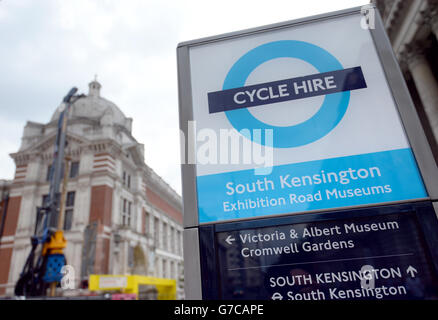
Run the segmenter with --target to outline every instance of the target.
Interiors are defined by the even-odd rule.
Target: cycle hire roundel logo
[[[209,113],[225,112],[227,119],[236,130],[240,132],[244,129],[261,129],[262,134],[269,128],[273,133],[273,148],[289,148],[302,146],[320,139],[326,135],[338,125],[347,111],[350,99],[350,91],[367,87],[362,71],[361,66],[344,69],[341,63],[331,54],[319,46],[304,41],[288,40],[265,43],[251,50],[242,56],[230,69],[224,81],[222,90],[208,93],[208,99]],[[269,105],[274,109],[276,103],[292,100],[308,98],[325,95],[322,105],[312,117],[303,122],[289,126],[274,126],[259,120],[250,113],[248,108],[264,105]],[[277,58],[294,58],[302,60],[310,64],[321,73],[247,86],[245,84],[250,74],[259,66],[264,63]],[[257,141],[251,136],[247,136],[257,143],[264,144],[265,139],[259,137]]]

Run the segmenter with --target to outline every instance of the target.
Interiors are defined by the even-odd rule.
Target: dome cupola
[[[95,97],[100,97],[100,93],[101,85],[97,80],[97,76],[95,76],[95,79],[91,82],[89,84],[89,91],[88,96]]]
[[[102,121],[107,125],[112,124],[117,124],[126,128],[129,132],[131,131],[132,119],[126,117],[120,109],[112,102],[100,96],[101,84],[95,79],[89,83],[89,94],[78,99],[72,104],[69,119],[82,118],[87,118]],[[62,107],[60,105],[52,116],[51,121],[56,121],[59,117]]]

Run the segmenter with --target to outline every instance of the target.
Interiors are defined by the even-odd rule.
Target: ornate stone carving
[[[393,31],[395,31],[399,25],[400,19],[402,16],[401,14],[405,5],[405,1],[397,0],[392,0],[391,2],[386,5],[388,5],[385,10],[384,16],[384,20],[388,35],[391,35]]]
[[[400,62],[402,66],[405,65],[409,67],[409,69],[413,68],[418,63],[423,61],[425,52],[430,48],[431,44],[430,40],[420,40],[407,44],[401,52],[400,55]]]
[[[416,22],[420,25],[429,25],[434,33],[438,38],[438,0],[429,0],[427,9],[421,11],[419,17]]]

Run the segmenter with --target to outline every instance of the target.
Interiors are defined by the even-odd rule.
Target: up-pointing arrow
[[[225,241],[230,245],[231,245],[234,240],[235,242],[235,238],[232,238],[232,237],[230,234],[226,239]]]
[[[416,273],[418,273],[418,272],[414,267],[410,266],[409,266],[406,271],[408,275],[409,273],[411,277],[414,278]]]

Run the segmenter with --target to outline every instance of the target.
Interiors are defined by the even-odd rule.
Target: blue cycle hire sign
[[[335,26],[345,37],[338,42],[326,40],[323,33],[301,30],[293,32],[287,29],[273,32],[269,37],[255,34],[235,41],[223,41],[191,49],[193,115],[199,129],[212,127],[218,132],[223,128],[235,131],[252,144],[273,149],[273,163],[265,175],[254,174],[256,166],[208,164],[197,164],[197,194],[199,223],[210,223],[238,219],[245,219],[348,207],[366,206],[372,204],[393,203],[428,197],[412,151],[404,130],[369,33],[347,19]],[[251,130],[260,130],[260,135],[251,134]],[[269,131],[273,140],[264,139]]]

